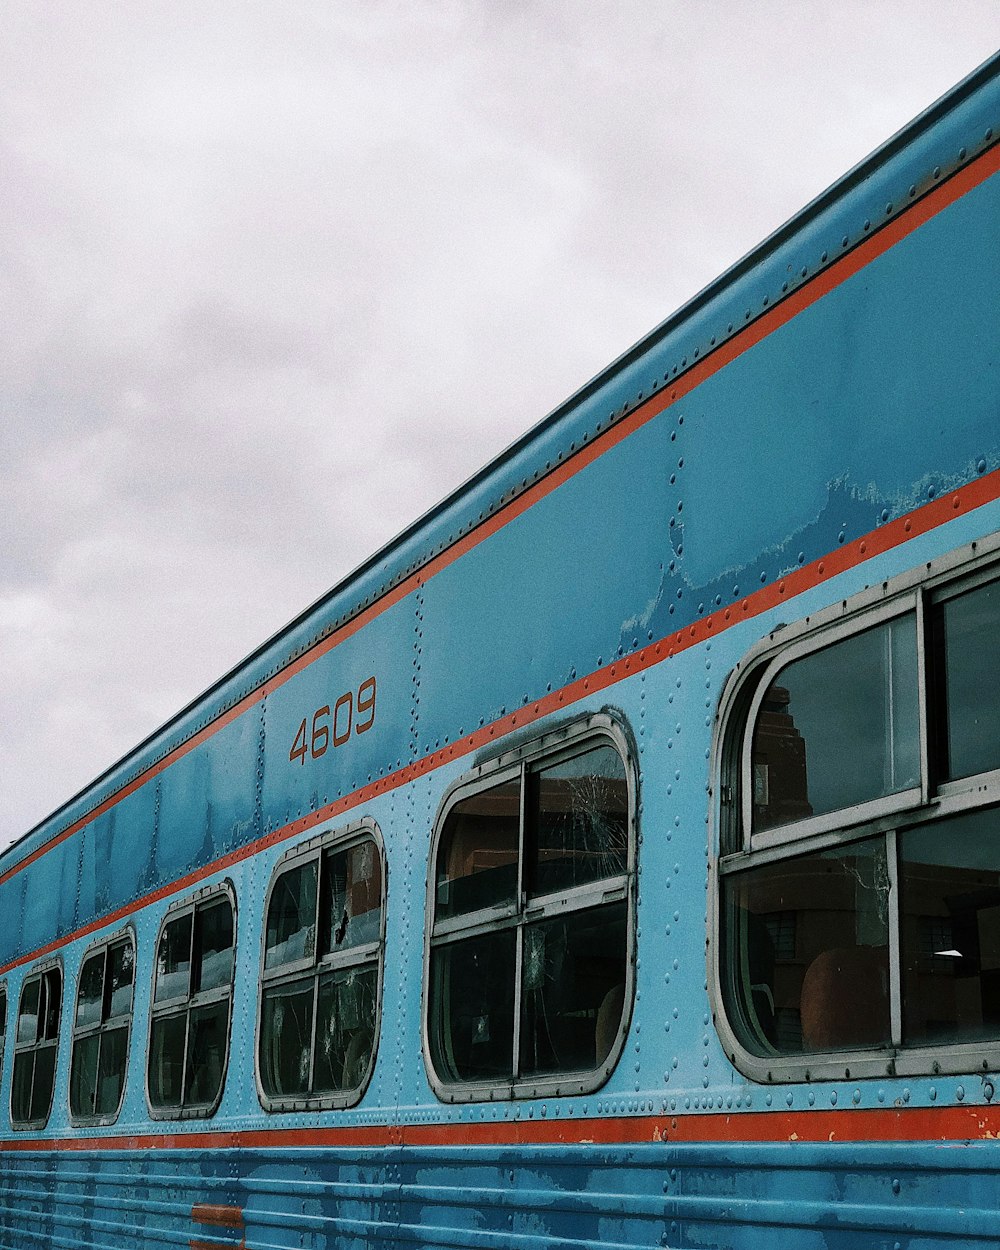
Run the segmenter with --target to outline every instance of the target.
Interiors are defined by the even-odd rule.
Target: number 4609
[[[325,754],[331,745],[336,748],[345,744],[353,734],[362,734],[371,728],[375,720],[376,697],[376,680],[374,676],[361,683],[355,695],[351,690],[341,695],[333,706],[325,705],[317,709],[311,716],[302,719],[289,752],[289,761],[304,764],[307,756],[316,759]]]

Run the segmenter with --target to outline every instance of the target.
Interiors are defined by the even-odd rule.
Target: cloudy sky
[[[0,845],[29,828],[665,316],[994,50],[1000,35],[1000,0],[820,2],[764,0],[350,0],[214,3],[0,0]]]

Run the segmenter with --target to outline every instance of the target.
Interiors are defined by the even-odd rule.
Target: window
[[[624,732],[609,716],[589,718],[477,769],[447,795],[438,822],[432,860],[426,1034],[430,1070],[439,1096],[449,1099],[579,1092],[599,1086],[614,1067],[631,998],[632,904],[635,789]]]
[[[384,933],[385,876],[380,834],[373,822],[366,820],[318,837],[282,856],[272,879],[267,900],[258,1037],[258,1074],[262,1106],[271,1111],[351,1105],[360,1100],[372,1071],[378,1027]]]
[[[14,1061],[10,1107],[12,1124],[19,1128],[42,1128],[47,1123],[52,1107],[62,996],[62,968],[57,964],[39,970],[28,976],[22,985],[14,1041]]]
[[[180,1118],[212,1115],[221,1097],[227,1064],[235,958],[235,900],[228,882],[221,888],[212,886],[170,909],[159,933],[154,974],[147,1085],[150,1112],[157,1118]]]
[[[74,1122],[111,1123],[118,1117],[124,1093],[132,1014],[135,947],[131,932],[91,949],[85,956],[78,981],[70,1081],[70,1115]]]
[[[1000,633],[1000,579],[995,568],[933,575],[925,584],[863,596],[830,623],[783,630],[751,658],[726,700],[718,754],[721,779],[717,980],[725,1011],[724,1036],[744,1069],[761,1080],[1000,1067],[1000,674],[994,644]]]

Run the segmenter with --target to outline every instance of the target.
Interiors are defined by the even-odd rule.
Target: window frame
[[[135,1010],[135,992],[138,967],[136,934],[133,925],[130,923],[118,931],[91,944],[83,953],[78,967],[70,1043],[70,1072],[67,1090],[67,1105],[70,1124],[76,1127],[104,1126],[115,1123],[120,1116],[126,1094]],[[72,1073],[78,1039],[102,1034],[121,1027],[124,1018],[126,1031],[125,1050],[126,1059],[121,1094],[114,1115],[75,1115],[72,1106]],[[86,963],[103,948],[105,952],[104,978],[107,976],[107,956],[111,948],[125,940],[131,941],[133,960],[133,974],[128,1017],[109,1017],[89,1026],[77,1027],[76,1020],[78,1011],[82,972]],[[106,981],[102,981],[102,1001],[106,988]],[[98,1071],[100,1060],[100,1043],[98,1057]]]
[[[10,997],[7,978],[0,978],[0,994],[3,998],[3,1005],[0,1014],[0,1060],[0,1084],[2,1084],[4,1059],[7,1051],[7,1037],[9,1030],[9,1011]]]
[[[20,1132],[42,1130],[47,1126],[55,1106],[55,1093],[59,1075],[59,1058],[60,1042],[63,1031],[63,1016],[65,1004],[65,969],[61,955],[46,959],[33,966],[21,982],[18,995],[17,1013],[14,1019],[14,1041],[8,1106],[9,1120],[12,1130]],[[54,1052],[52,1086],[47,1110],[44,1118],[23,1120],[15,1118],[13,1105],[14,1095],[14,1071],[18,1054],[30,1051],[35,1055],[39,1049],[50,1045]],[[20,1018],[23,995],[30,981],[41,978],[53,971],[58,971],[60,979],[60,995],[58,1019],[54,1038],[19,1044],[17,1038],[17,1022]],[[34,1093],[35,1063],[32,1068],[31,1092]]]
[[[1000,584],[1000,537],[967,545],[789,624],[779,624],[753,646],[731,672],[720,696],[712,743],[707,955],[709,994],[717,1029],[728,1058],[742,1073],[763,1085],[820,1080],[997,1072],[1000,1068],[1000,1035],[991,1040],[905,1044],[902,1033],[899,858],[897,840],[902,832],[985,807],[1000,807],[1000,768],[947,782],[935,779],[930,737],[934,679],[928,634],[930,615],[938,604],[987,584]],[[738,871],[879,838],[885,841],[888,876],[888,964],[891,1043],[885,1046],[761,1056],[747,1049],[727,1013],[733,970],[725,966],[723,878]],[[792,662],[911,611],[915,613],[919,728],[920,785],[891,795],[756,833],[752,832],[752,743],[757,714],[773,678]]]
[[[170,905],[161,920],[154,945],[148,1004],[148,1025],[144,1069],[144,1087],[147,1110],[151,1119],[161,1121],[181,1121],[191,1119],[207,1119],[214,1116],[224,1096],[231,1050],[236,979],[238,964],[238,912],[235,888],[230,878],[205,886]],[[188,953],[193,953],[195,913],[200,908],[205,910],[215,896],[226,896],[231,906],[233,930],[233,972],[227,989],[215,987],[205,992],[191,993],[190,983],[191,969],[188,974],[188,991],[186,996],[169,999],[157,1007],[155,996],[160,942],[167,926],[187,913],[192,917],[192,945]],[[187,1057],[191,1014],[194,1009],[227,1000],[229,1007],[222,1070],[217,1094],[211,1103],[184,1104],[183,1096],[187,1082]],[[153,1055],[152,1043],[154,1022],[158,1019],[183,1013],[185,1018],[184,1057],[181,1081],[182,1101],[175,1107],[154,1105],[150,1096],[150,1071]]]
[[[265,1112],[274,1113],[335,1110],[356,1106],[363,1100],[373,1077],[380,1047],[386,942],[386,920],[389,892],[388,867],[383,838],[377,821],[368,815],[343,825],[327,829],[285,852],[275,863],[268,884],[261,921],[261,937],[258,973],[256,1022],[253,1043],[253,1068],[258,1099]],[[373,950],[376,954],[376,995],[372,1048],[364,1078],[357,1087],[302,1096],[272,1096],[264,1088],[261,1073],[260,1054],[265,988],[272,986],[312,979],[312,1040],[310,1055],[311,1075],[315,1068],[319,985],[324,974],[338,969],[363,965],[369,962]],[[323,854],[330,850],[347,850],[366,841],[373,841],[380,862],[381,880],[379,940],[350,948],[339,954],[320,955],[319,949]],[[274,889],[283,874],[312,861],[317,862],[316,921],[315,954],[281,965],[278,972],[265,970],[268,916]]]
[[[619,713],[604,710],[575,718],[481,761],[449,785],[438,807],[431,837],[427,871],[421,1015],[421,1048],[429,1084],[436,1097],[445,1104],[588,1094],[606,1084],[620,1060],[631,1022],[635,990],[639,786],[637,749],[627,723]],[[514,932],[517,956],[514,983],[512,1056],[518,1053],[522,1011],[522,936],[527,926],[551,917],[573,915],[618,901],[626,904],[626,935],[624,1001],[616,1035],[605,1060],[594,1068],[503,1080],[474,1081],[442,1079],[432,1059],[431,1019],[432,951],[452,941],[505,931]],[[617,753],[625,774],[628,795],[626,872],[560,891],[550,891],[536,900],[527,900],[524,889],[528,775],[584,754],[598,745],[610,745]],[[437,864],[439,849],[450,812],[459,802],[520,778],[517,878],[516,896],[513,902],[436,920]]]

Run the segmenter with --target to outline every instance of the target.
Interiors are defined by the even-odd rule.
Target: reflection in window
[[[269,895],[258,1048],[260,1082],[271,1109],[313,1103],[357,1101],[370,1073],[374,1055],[383,935],[384,885],[381,852],[375,837],[366,834],[295,854],[290,865],[278,869]]]
[[[235,915],[229,891],[217,889],[169,914],[158,939],[149,1050],[148,1093],[151,1108],[161,1116],[209,1115],[221,1096],[227,1063],[235,952]]]
[[[932,615],[932,635],[935,653],[935,671],[939,684],[939,703],[937,720],[940,774],[943,779],[962,778],[1000,767],[1000,666],[996,661],[996,642],[1000,629],[1000,586],[992,583],[942,601]]]
[[[725,937],[734,974],[735,1015],[742,1025],[744,1046],[758,1054],[767,1055],[780,1048],[810,1052],[889,1044],[890,1038],[888,963],[889,880],[883,842],[857,844],[777,861],[725,877]],[[787,929],[789,916],[794,917],[795,946],[775,943],[775,936]],[[799,1021],[798,1036],[791,1035],[790,1024]]]
[[[96,1119],[106,1123],[117,1117],[123,1098],[132,1010],[134,971],[134,942],[130,935],[88,953],[83,963],[78,984],[70,1079],[70,1113],[75,1120]]]
[[[994,646],[1000,625],[1000,583],[975,572],[916,591],[906,588],[906,613],[871,626],[861,614],[852,634],[843,623],[818,636],[816,647],[782,665],[762,658],[756,672],[774,674],[761,692],[748,683],[734,698],[722,750],[720,971],[728,1024],[746,1052],[764,1058],[861,1049],[928,1048],[930,1070],[945,1067],[941,1047],[989,1042],[975,1064],[993,1071],[1000,1034],[1000,672]],[[917,648],[918,612],[922,614],[924,646]],[[951,1070],[968,1065],[967,1054],[950,1061]],[[738,709],[758,706],[753,724]],[[890,906],[890,878],[898,888]],[[818,814],[832,819],[802,824]]]
[[[1000,1035],[1000,810],[988,808],[903,833],[900,838],[901,940],[904,1039],[911,1042],[962,1042]]]
[[[19,1005],[11,1093],[11,1122],[17,1127],[43,1127],[49,1118],[52,1102],[62,997],[62,975],[60,967],[56,966],[29,977],[23,985]]]
[[[630,796],[625,765],[617,748],[603,735],[549,757],[512,767],[506,780],[458,798],[445,813],[435,853],[436,894],[432,933],[428,1030],[431,1064],[445,1084],[504,1085],[571,1074],[592,1086],[613,1051],[624,1015],[629,923],[629,864]]]
[[[895,794],[919,784],[919,730],[916,634],[915,617],[908,615],[863,632],[792,662],[780,671],[766,691],[755,725],[752,750],[754,830],[759,831]]]

